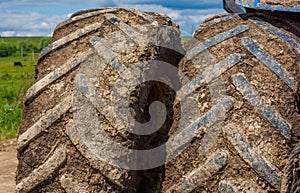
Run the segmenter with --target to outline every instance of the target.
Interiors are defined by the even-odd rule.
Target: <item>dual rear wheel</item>
[[[299,94],[299,75],[300,48],[299,37],[291,32],[296,24],[262,15],[249,14],[233,15],[220,15],[209,19],[197,28],[191,41],[181,47],[179,28],[167,16],[154,13],[146,13],[131,9],[106,8],[80,12],[72,15],[70,19],[58,25],[53,36],[53,43],[43,50],[36,67],[36,82],[27,92],[24,103],[23,119],[18,138],[18,151],[17,192],[281,192],[299,192],[299,139],[300,135]],[[160,147],[165,144],[165,149],[158,154],[148,154],[147,160],[132,152],[137,152]],[[129,117],[134,117],[133,125],[147,125],[136,133],[127,129],[132,121]],[[150,105],[159,100],[165,107]],[[177,147],[182,149],[169,159],[169,155],[176,151]],[[108,153],[117,150],[117,159]],[[114,144],[120,144],[124,149],[115,149]],[[151,132],[146,131],[152,126],[159,127]],[[120,111],[117,107],[124,108],[129,111]],[[127,149],[138,150],[127,153]],[[123,99],[124,92],[128,100]]]

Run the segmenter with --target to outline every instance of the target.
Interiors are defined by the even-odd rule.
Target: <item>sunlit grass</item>
[[[16,137],[18,132],[18,129],[21,123],[22,118],[23,98],[26,91],[34,81],[33,69],[31,73],[22,73],[18,74],[14,73],[11,74],[7,73],[4,74],[0,73],[0,131],[0,140]]]
[[[0,141],[7,139],[16,137],[22,120],[23,97],[28,88],[34,83],[34,65],[36,64],[39,54],[35,53],[34,55],[30,54],[25,57],[18,56],[0,57]],[[20,61],[25,66],[21,67],[14,67],[14,61]]]

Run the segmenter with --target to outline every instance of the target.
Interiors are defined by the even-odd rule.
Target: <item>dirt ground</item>
[[[17,164],[16,139],[12,139],[2,142],[0,142],[0,193],[6,193],[15,192],[15,185],[16,187],[15,179]]]

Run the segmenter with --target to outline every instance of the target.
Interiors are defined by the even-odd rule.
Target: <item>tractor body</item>
[[[230,13],[241,13],[245,12],[250,13],[265,13],[270,15],[274,15],[295,20],[300,21],[300,0],[289,0],[285,1],[277,0],[223,0],[223,5],[225,10]]]

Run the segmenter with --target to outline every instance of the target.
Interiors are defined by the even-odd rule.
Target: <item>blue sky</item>
[[[204,19],[210,16],[221,13],[225,13],[222,7],[222,0],[172,0],[42,0],[0,0],[0,36],[49,36],[57,24],[67,19],[70,15],[70,14],[80,10],[103,7],[129,7],[139,9],[145,11],[151,11],[164,13],[171,17],[173,21],[179,24],[183,35],[191,35],[196,26],[202,23]]]

